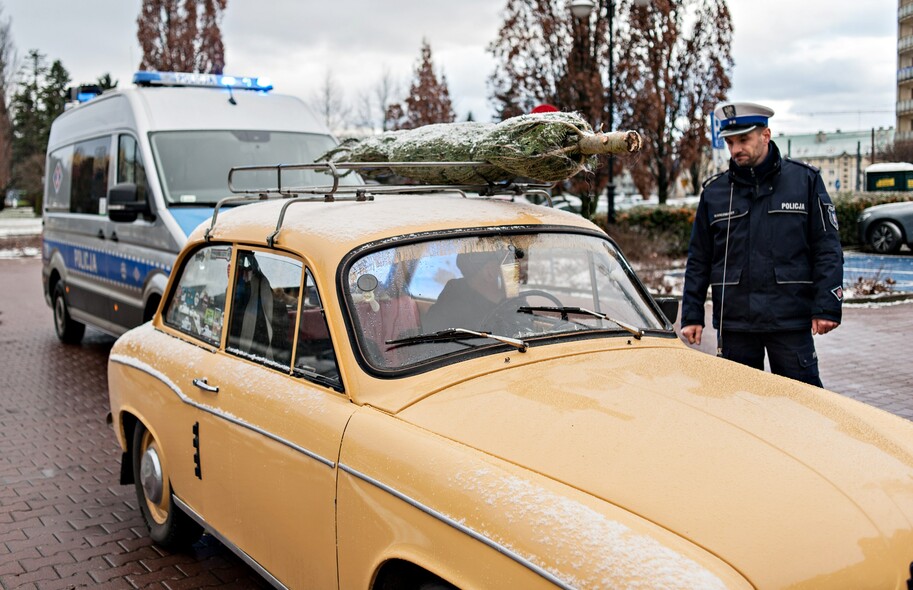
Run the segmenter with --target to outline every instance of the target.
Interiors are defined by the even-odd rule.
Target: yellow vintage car
[[[435,194],[372,194],[365,186],[349,199],[275,199],[224,209],[194,232],[177,261],[155,320],[124,334],[110,351],[109,382],[113,425],[123,452],[122,483],[133,483],[152,538],[166,547],[182,547],[208,530],[278,588],[335,589],[550,588],[907,589],[913,584],[913,423],[841,396],[694,351],[684,346],[610,238],[581,217],[536,205],[445,190]]]

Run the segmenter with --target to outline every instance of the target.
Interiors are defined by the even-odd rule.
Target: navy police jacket
[[[704,325],[704,305],[708,286],[712,286],[713,326],[719,330],[722,312],[723,329],[737,331],[776,331],[810,329],[812,317],[841,322],[843,260],[835,209],[816,168],[781,157],[775,142],[770,142],[768,157],[757,168],[741,167],[731,160],[729,172],[710,179],[705,185],[697,210],[690,242],[682,304],[682,325]]]

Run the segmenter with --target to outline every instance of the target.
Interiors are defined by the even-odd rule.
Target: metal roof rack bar
[[[247,195],[245,196],[238,196],[226,197],[219,200],[215,206],[210,226],[206,231],[204,237],[208,242],[211,238],[211,235],[216,223],[219,212],[223,205],[232,202],[247,202],[261,200],[266,200],[266,195]]]
[[[316,202],[353,201],[359,202],[374,201],[374,195],[455,192],[468,199],[467,191],[483,197],[496,196],[518,196],[526,194],[534,194],[544,197],[549,207],[553,206],[551,195],[546,189],[553,187],[554,183],[516,183],[512,182],[458,185],[430,185],[426,184],[394,185],[339,185],[339,179],[350,171],[383,168],[448,167],[459,167],[488,165],[484,162],[323,162],[319,163],[241,166],[231,167],[228,176],[229,190],[235,195],[221,199],[215,207],[210,226],[205,233],[205,239],[210,241],[220,210],[224,204],[281,198],[290,198],[282,207],[275,229],[266,239],[270,247],[274,246],[281,230],[288,207],[295,203]],[[326,172],[333,176],[333,185],[316,185],[299,187],[283,186],[283,171],[310,170]],[[276,175],[276,186],[254,189],[242,189],[234,185],[234,173],[274,171]],[[340,175],[340,170],[347,171]]]
[[[275,229],[271,234],[267,236],[266,241],[269,247],[275,246],[277,238],[282,226],[287,209],[293,204],[297,203],[321,201],[325,202],[346,201],[370,201],[374,199],[373,195],[368,194],[363,190],[356,192],[353,196],[347,197],[337,197],[333,195],[326,195],[321,199],[315,196],[299,196],[291,198],[283,204]]]

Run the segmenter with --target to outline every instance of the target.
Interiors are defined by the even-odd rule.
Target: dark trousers
[[[819,375],[817,358],[811,330],[763,332],[745,332],[727,331],[722,334],[722,357],[764,371],[764,355],[766,349],[771,372],[823,388]]]

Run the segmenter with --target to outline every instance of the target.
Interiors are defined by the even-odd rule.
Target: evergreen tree
[[[420,59],[415,70],[415,75],[408,96],[405,100],[403,105],[391,105],[387,110],[388,118],[392,123],[392,129],[410,129],[430,124],[454,122],[457,117],[452,105],[445,75],[442,74],[439,81],[434,69],[430,45],[427,40],[423,40]]]
[[[21,75],[21,82],[11,104],[13,112],[13,178],[18,188],[22,189],[29,200],[40,210],[43,187],[45,155],[52,121],[65,109],[67,87],[70,81],[68,72],[58,59],[49,68],[46,64],[45,56],[33,48],[29,53]]]

